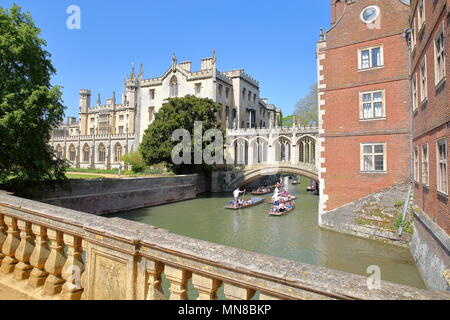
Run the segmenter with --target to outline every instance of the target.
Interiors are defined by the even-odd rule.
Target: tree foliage
[[[191,95],[181,98],[171,98],[160,110],[156,115],[154,121],[145,132],[142,142],[140,146],[140,151],[147,165],[154,165],[160,163],[166,163],[169,169],[176,174],[185,174],[205,171],[211,168],[205,165],[193,165],[185,164],[177,165],[172,163],[172,151],[179,142],[172,141],[172,135],[176,129],[185,129],[190,133],[193,146],[194,132],[194,123],[198,121],[202,122],[203,132],[216,127],[216,116],[217,112],[221,111],[222,106],[209,99],[202,99]],[[192,149],[192,159],[194,159],[193,153]]]
[[[63,180],[65,171],[63,161],[55,159],[53,149],[48,145],[51,129],[64,119],[64,108],[61,98],[61,91],[59,87],[51,85],[51,76],[56,72],[50,59],[51,55],[45,50],[46,42],[40,38],[40,29],[36,27],[29,13],[22,13],[20,7],[15,5],[8,9],[0,8],[0,183],[4,183],[13,177],[15,185],[29,185],[51,180]]]
[[[296,123],[305,126],[318,126],[318,95],[317,84],[315,84],[310,87],[310,92],[306,96],[302,98],[297,102],[296,107],[294,114],[297,118]]]

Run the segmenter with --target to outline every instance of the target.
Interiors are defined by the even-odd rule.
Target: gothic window
[[[291,158],[291,145],[290,141],[286,138],[282,137],[280,137],[275,144],[276,157],[276,161],[279,162],[289,162]]]
[[[202,84],[200,83],[196,83],[195,86],[195,94],[196,96],[200,96],[201,94]]]
[[[238,166],[248,165],[248,152],[249,146],[247,141],[243,139],[239,139],[234,143],[235,153],[235,165]]]
[[[253,163],[258,164],[267,163],[268,161],[268,143],[266,140],[258,138],[254,143],[253,146],[253,154],[254,160],[253,158]]]
[[[119,126],[118,130],[119,128],[119,134],[123,134],[124,132],[124,127],[123,126]]]
[[[173,76],[171,80],[170,81],[170,97],[178,97],[178,80],[176,76]]]
[[[299,162],[302,163],[314,164],[316,161],[315,156],[316,158],[316,144],[314,140],[310,138],[304,138],[298,142],[299,154]]]
[[[151,89],[149,93],[150,101],[154,101],[155,99],[155,89]]]
[[[114,150],[114,157],[115,155],[114,160],[115,162],[119,162],[121,161],[122,153],[122,148],[120,144],[118,143],[117,143]]]
[[[85,144],[83,148],[83,162],[88,163],[90,160],[90,149],[89,145]]]
[[[69,161],[74,162],[76,161],[76,149],[72,144],[69,148]]]
[[[63,151],[61,146],[59,145],[57,145],[56,150],[56,157],[59,159],[63,159]]]
[[[105,162],[106,160],[106,150],[104,145],[102,144],[100,144],[98,150],[98,161],[101,162]]]

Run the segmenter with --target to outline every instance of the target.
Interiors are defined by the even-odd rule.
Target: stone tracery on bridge
[[[235,170],[226,172],[224,179],[224,189],[230,189],[250,183],[263,176],[282,174],[289,174],[305,176],[318,181],[319,148],[317,147],[319,128],[315,127],[293,127],[289,128],[263,129],[250,129],[228,130],[226,150],[228,162],[233,164]]]

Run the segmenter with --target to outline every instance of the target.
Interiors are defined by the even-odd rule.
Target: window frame
[[[383,142],[385,143],[373,142],[375,143],[361,143],[360,146],[360,172],[363,174],[384,174],[388,172],[387,151],[387,143]],[[375,147],[380,145],[383,146],[383,170],[375,170],[375,157],[381,155],[380,153],[376,153],[375,151]],[[369,155],[373,157],[372,161],[373,169],[371,170],[365,170],[365,161],[364,163],[365,156],[369,156]],[[364,150],[365,145],[366,146],[372,146],[372,150],[374,151],[370,154],[366,154]]]
[[[416,146],[414,153],[414,178],[415,182],[420,183],[420,176],[421,178],[420,169],[420,150],[419,146]]]
[[[422,184],[428,187],[429,187],[430,170],[429,165],[429,145],[428,143],[421,145],[421,176]],[[425,158],[424,149],[426,147],[427,152]],[[425,173],[425,169],[426,167],[426,171]]]
[[[367,121],[382,120],[386,119],[386,102],[385,89],[380,89],[382,90],[377,90],[360,92],[360,120],[363,121]],[[379,117],[375,117],[375,110],[374,105],[375,103],[374,98],[374,94],[377,93],[381,93],[382,95],[382,115]],[[364,115],[364,105],[365,103],[363,97],[367,94],[371,94],[371,109],[373,117],[369,118],[365,118]]]
[[[427,60],[426,61],[427,56],[425,55],[420,65],[420,103],[422,104],[426,101],[428,100],[428,90],[427,63],[426,64]]]
[[[382,44],[378,45],[377,45],[369,47],[358,49],[358,71],[365,71],[374,69],[383,68],[384,66],[384,47]],[[374,67],[373,64],[373,57],[372,50],[379,48],[380,50],[380,65]],[[369,66],[368,68],[364,68],[362,67],[363,63],[362,54],[365,51],[369,51]]]
[[[418,110],[419,101],[418,103],[419,98],[417,85],[418,85],[417,77],[418,79],[417,73],[415,73],[413,74],[412,85],[412,94],[413,112],[414,112]]]
[[[417,7],[417,11],[418,29],[418,33],[420,34],[425,24],[426,20],[426,15],[425,0],[419,0]],[[423,10],[422,13],[422,18],[421,15],[421,5]]]
[[[448,143],[446,138],[441,138],[436,141],[436,149],[437,171],[437,191],[448,196],[448,147]],[[441,164],[445,162],[445,172],[444,174],[445,178],[446,190],[443,189],[441,184],[442,180],[441,169]],[[440,156],[441,156],[440,147],[442,141],[445,146],[445,150],[444,155],[446,157],[442,160]]]
[[[442,25],[442,27],[439,32],[437,36],[434,37],[434,61],[435,81],[435,85],[438,86],[446,77],[446,67],[445,46],[445,25],[443,20]],[[438,58],[440,57],[443,59],[441,60],[442,66],[442,75],[438,67]],[[442,47],[440,48],[440,52],[438,52],[437,43],[439,39],[440,41],[442,36],[442,44],[441,42]]]

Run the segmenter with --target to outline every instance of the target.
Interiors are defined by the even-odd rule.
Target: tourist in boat
[[[239,196],[244,193],[245,193],[245,191],[241,191],[240,188],[237,188],[233,193],[235,205],[236,203],[238,206]]]

